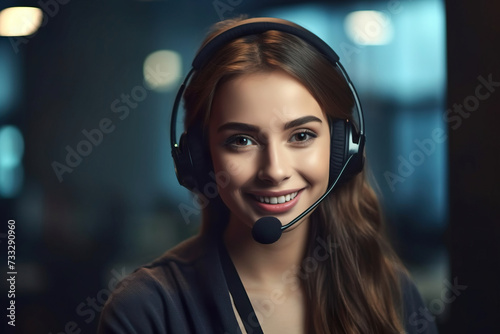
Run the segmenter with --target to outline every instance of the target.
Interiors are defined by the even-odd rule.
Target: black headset
[[[344,68],[339,61],[339,56],[322,40],[310,31],[287,24],[276,22],[271,18],[254,18],[241,21],[238,25],[219,34],[210,40],[198,53],[192,63],[192,67],[178,90],[172,110],[170,134],[171,138],[171,147],[177,178],[180,184],[190,190],[201,193],[208,192],[205,188],[208,182],[214,182],[215,176],[212,170],[212,163],[203,136],[203,126],[199,124],[192,125],[182,135],[178,144],[176,140],[176,123],[179,104],[189,79],[194,72],[201,70],[221,47],[238,38],[274,30],[294,35],[302,39],[326,57],[329,62],[340,72],[346,81],[354,98],[358,119],[359,132],[351,121],[344,119],[330,119],[331,144],[330,149],[330,172],[329,179],[330,183],[338,179],[338,184],[344,183],[362,170],[364,163],[364,147],[365,143],[364,120],[360,102],[356,91]]]

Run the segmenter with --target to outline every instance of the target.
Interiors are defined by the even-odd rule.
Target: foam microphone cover
[[[281,237],[282,231],[281,227],[282,227],[280,220],[275,217],[268,216],[270,217],[263,217],[257,220],[254,225],[252,229],[252,235],[254,240],[262,244],[270,244],[276,242]]]

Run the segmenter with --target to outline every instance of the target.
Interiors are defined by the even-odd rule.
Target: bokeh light
[[[22,187],[24,176],[23,170],[21,162],[24,150],[24,142],[23,137],[18,128],[10,125],[7,125],[0,128],[0,196],[6,198],[15,197],[20,191]]]
[[[178,52],[167,50],[159,50],[148,55],[144,63],[143,72],[144,70],[144,78],[147,85],[153,90],[161,92],[169,91],[175,88],[181,76],[182,70],[182,59]]]
[[[34,7],[10,7],[0,11],[0,36],[26,36],[31,35],[36,32],[42,23],[43,17],[43,13],[41,9]]]
[[[353,42],[362,45],[382,45],[387,44],[392,40],[393,34],[393,26],[390,17],[379,11],[369,10],[364,11],[356,11],[347,15],[344,22],[346,33]]]
[[[7,125],[0,128],[0,168],[11,168],[16,166],[20,164],[21,160],[24,150],[24,143],[22,135],[18,128],[10,125]]]

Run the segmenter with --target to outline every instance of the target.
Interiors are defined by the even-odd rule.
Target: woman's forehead
[[[240,75],[224,83],[217,91],[213,101],[210,123],[231,122],[255,123],[278,122],[286,123],[301,117],[310,115],[323,119],[325,118],[322,110],[318,103],[304,85],[284,71],[273,71]]]

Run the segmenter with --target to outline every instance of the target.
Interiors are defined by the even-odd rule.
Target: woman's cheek
[[[321,146],[304,154],[307,155],[307,159],[301,158],[304,162],[304,166],[303,173],[308,176],[311,181],[315,183],[327,183],[329,174],[330,162],[330,157],[329,142],[322,141]]]
[[[240,161],[238,161],[234,159],[226,159],[225,164],[224,162],[225,167],[224,167],[226,171],[227,171],[231,178],[234,178],[241,174],[243,171],[243,167]]]
[[[214,159],[214,166],[215,172],[219,171],[223,171],[229,178],[227,186],[232,187],[236,187],[244,185],[251,177],[253,163],[252,162],[252,154],[248,152],[246,152],[250,154],[242,153],[244,154],[219,154],[217,158],[218,159]]]

